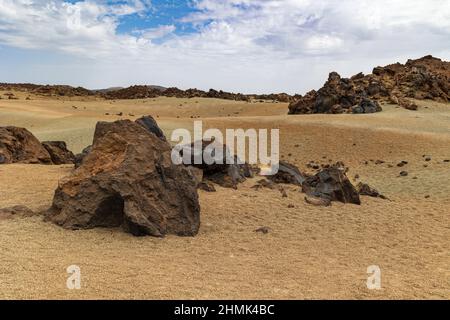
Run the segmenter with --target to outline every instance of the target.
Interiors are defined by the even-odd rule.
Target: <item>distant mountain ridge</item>
[[[125,88],[119,87],[114,87],[103,89],[91,90],[80,87],[74,87],[66,85],[40,85],[25,83],[20,84],[14,83],[0,83],[0,90],[15,90],[46,96],[63,96],[70,97],[93,96],[110,100],[123,99],[136,99],[155,98],[161,96],[183,98],[213,98],[240,101],[250,101],[251,99],[272,100],[282,102],[291,102],[300,96],[294,96],[284,93],[275,94],[249,95],[238,93],[233,93],[212,89],[205,91],[197,89],[192,89],[182,90],[175,87],[167,88],[162,86],[152,85],[136,85]]]
[[[111,88],[100,89],[96,89],[91,91],[98,93],[106,93],[113,92],[121,90],[126,89],[125,87],[109,87]],[[158,91],[163,91],[167,89],[166,87],[155,85],[147,85],[146,87],[153,89],[160,90]]]
[[[213,98],[239,101],[262,100],[269,100],[290,103],[289,114],[314,113],[340,113],[349,111],[354,106],[363,100],[369,98],[375,101],[410,105],[404,98],[427,99],[444,102],[450,102],[450,63],[429,55],[415,60],[408,60],[405,64],[397,63],[382,67],[374,67],[372,74],[365,75],[360,73],[350,78],[342,78],[335,72],[330,73],[329,78],[322,89],[309,91],[305,96],[299,95],[290,95],[286,93],[266,94],[250,94],[234,93],[212,89],[206,91],[195,89],[182,90],[175,87],[168,88],[156,85],[136,85],[125,88],[120,87],[92,90],[64,85],[54,85],[18,84],[0,83],[0,91],[17,90],[45,96],[65,96],[69,97],[88,96],[93,96],[110,100],[123,99],[136,99],[155,98],[161,96],[183,98]]]

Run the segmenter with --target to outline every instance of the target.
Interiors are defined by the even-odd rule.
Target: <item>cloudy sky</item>
[[[79,85],[89,88],[100,88],[138,84],[154,84],[184,88],[195,87],[203,89],[214,88],[248,93],[271,92],[303,93],[310,89],[320,87],[333,69],[346,77],[360,71],[370,72],[372,67],[431,54],[450,61],[450,0],[203,0],[86,0],[82,1],[44,0],[0,0],[0,82],[24,82]]]

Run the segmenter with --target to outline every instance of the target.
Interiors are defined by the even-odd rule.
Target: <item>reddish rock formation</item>
[[[450,63],[431,56],[426,56],[416,60],[408,60],[405,65],[398,63],[374,68],[372,74],[366,75],[360,73],[348,79],[342,78],[335,72],[330,73],[328,81],[319,91],[312,91],[289,105],[289,114],[328,113],[338,113],[351,112],[356,113],[382,111],[377,102],[395,103],[410,110],[416,110],[418,106],[404,98],[427,99],[442,102],[450,102]],[[360,105],[363,100],[366,107]]]
[[[97,124],[92,148],[79,167],[69,176],[60,181],[53,200],[53,204],[47,214],[47,219],[65,228],[74,229],[83,229],[99,227],[120,227],[136,236],[149,235],[160,237],[169,234],[184,236],[193,236],[197,234],[200,224],[200,210],[195,179],[184,166],[173,165],[171,158],[171,148],[169,144],[148,131],[142,126],[128,120],[121,120],[113,123],[101,122]]]
[[[21,128],[9,126],[10,127],[0,127],[0,164],[18,163],[31,164],[53,164],[49,153],[34,135],[25,128]]]

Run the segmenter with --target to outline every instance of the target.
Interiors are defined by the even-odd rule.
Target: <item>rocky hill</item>
[[[329,78],[322,88],[317,91],[313,90],[290,104],[289,109],[289,114],[332,113],[365,113],[381,111],[380,102],[394,103],[411,110],[418,108],[410,99],[428,99],[441,102],[450,102],[450,63],[431,56],[427,56],[415,60],[409,60],[404,64],[397,63],[382,67],[374,68],[372,74],[366,75],[360,73],[350,78],[343,78],[336,72],[330,73]]]

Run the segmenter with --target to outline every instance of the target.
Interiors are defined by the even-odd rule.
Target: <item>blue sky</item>
[[[312,88],[320,87],[331,70],[346,76],[362,71],[370,72],[372,67],[432,54],[446,60],[450,59],[450,0],[377,0],[192,0],[188,1],[138,0],[0,0],[0,82],[25,82],[78,85],[93,88],[139,84],[154,84],[184,88],[195,87],[207,90],[212,87],[237,92],[276,92],[303,93]]]
[[[127,33],[132,32],[137,29],[156,28],[162,25],[175,25],[176,29],[175,33],[181,35],[194,32],[197,30],[188,23],[182,23],[180,20],[189,14],[197,11],[196,9],[190,1],[174,1],[153,0],[151,3],[151,8],[146,12],[142,14],[138,13],[123,17],[120,19],[120,23],[117,30],[120,33]]]

